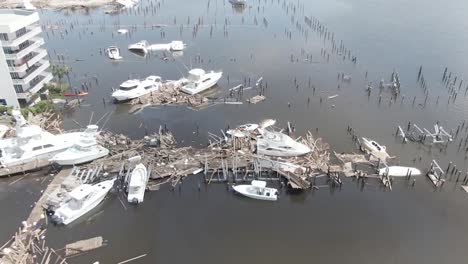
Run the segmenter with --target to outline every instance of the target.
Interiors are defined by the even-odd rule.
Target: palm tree
[[[59,83],[60,89],[62,88],[62,81],[63,77],[69,73],[69,70],[67,66],[66,65],[62,65],[54,64],[51,67],[52,74],[56,77]]]

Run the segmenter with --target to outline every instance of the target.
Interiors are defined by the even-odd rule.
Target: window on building
[[[23,87],[22,85],[14,85],[14,90],[15,88],[16,93],[23,93],[24,92]]]
[[[18,73],[14,72],[10,73],[10,76],[15,79],[19,79],[20,77]]]
[[[9,40],[8,35],[9,34],[4,33],[0,33],[0,40],[8,41]]]
[[[26,27],[25,29],[24,27],[20,29],[15,32],[16,33],[16,37],[19,37],[23,35],[27,32]]]
[[[7,65],[10,67],[15,67],[15,63],[14,60],[7,60]]]
[[[10,47],[3,47],[4,53],[7,54],[12,54],[16,52]]]
[[[25,47],[29,46],[30,42],[28,41],[26,41],[18,45],[20,50],[24,49]]]

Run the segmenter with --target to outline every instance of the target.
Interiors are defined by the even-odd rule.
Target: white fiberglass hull
[[[273,188],[265,188],[264,194],[259,194],[255,192],[255,188],[250,185],[236,185],[232,187],[236,192],[250,198],[257,199],[257,200],[276,201],[277,199],[277,190]]]
[[[58,220],[60,224],[67,225],[89,212],[102,202],[106,196],[113,186],[115,179],[112,180],[104,181],[95,185],[98,187],[96,192],[86,201],[82,207],[76,210],[70,208],[67,203],[64,204],[59,208],[55,211],[54,216]]]
[[[419,169],[411,167],[397,166],[390,166],[387,168],[383,168],[379,169],[379,176],[382,176],[387,174],[388,171],[388,176],[399,177],[405,177],[411,174],[411,176],[419,176],[421,175],[421,171]]]
[[[113,60],[118,60],[122,59],[122,55],[121,57],[118,51],[119,50],[108,50],[107,53],[108,53],[108,57]]]
[[[66,166],[77,165],[89,162],[106,156],[109,154],[109,150],[101,146],[97,145],[96,146],[90,147],[89,150],[83,151],[75,152],[70,149],[63,152],[59,153],[52,158],[51,161],[56,163],[62,166]]]
[[[133,203],[135,204],[142,203],[144,200],[144,196],[146,188],[147,180],[147,172],[146,167],[142,164],[140,164],[136,166],[131,175],[128,194],[127,199],[129,203]]]
[[[187,88],[185,85],[180,88],[182,91],[188,94],[192,95],[200,93],[216,85],[219,80],[222,76],[222,72],[209,72],[211,73],[207,73],[206,76],[209,76],[210,80],[200,84],[194,89]]]
[[[113,93],[112,96],[115,100],[120,101],[126,101],[140,97],[148,94],[154,91],[156,91],[160,88],[157,86],[154,87],[149,89],[139,88],[134,89],[129,91],[118,90]]]
[[[389,154],[387,154],[385,146],[382,146],[375,141],[362,137],[362,145],[366,151],[372,154],[382,155],[386,156]]]

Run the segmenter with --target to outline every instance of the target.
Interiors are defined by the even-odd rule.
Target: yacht
[[[120,51],[118,47],[114,46],[110,46],[110,47],[106,49],[107,54],[110,59],[114,60],[118,60],[122,59],[122,56],[120,56]]]
[[[148,49],[147,49],[149,45],[147,41],[145,40],[143,40],[134,44],[132,44],[128,46],[128,50],[142,54],[146,54],[148,51]]]
[[[144,199],[144,195],[146,187],[148,180],[147,170],[145,166],[141,163],[137,165],[136,165],[135,169],[132,171],[129,182],[128,187],[128,195],[127,199],[129,203],[137,204],[142,203]]]
[[[412,167],[398,166],[388,166],[390,167],[386,167],[379,169],[378,173],[380,177],[381,176],[386,175],[394,177],[406,177],[410,175],[413,176],[419,176],[422,174],[420,170],[416,168]]]
[[[279,132],[271,131],[264,129],[259,129],[260,134],[257,138],[257,153],[262,155],[273,156],[288,157],[305,155],[312,150],[306,145],[296,141],[287,135]]]
[[[197,94],[206,90],[210,88],[215,85],[222,76],[222,71],[216,72],[212,71],[207,73],[202,69],[193,69],[189,71],[189,75],[184,81],[184,85],[180,88],[182,91],[191,95]]]
[[[94,184],[82,184],[71,191],[69,194],[70,199],[60,206],[54,213],[52,217],[53,222],[57,224],[61,224],[65,225],[69,224],[90,211],[103,201],[108,192],[110,191],[114,184],[115,179],[113,179]]]
[[[149,76],[143,80],[134,79],[128,80],[124,82],[120,85],[119,89],[113,92],[112,95],[113,98],[118,101],[124,101],[133,99],[150,93],[159,89],[162,83],[161,77],[157,76]]]
[[[386,147],[381,145],[377,142],[373,140],[363,137],[362,138],[362,146],[364,151],[368,152],[373,155],[380,158],[381,157],[388,157],[388,155],[386,151]]]
[[[277,189],[273,188],[270,188],[266,187],[266,183],[265,181],[253,180],[250,185],[234,185],[233,187],[234,191],[243,195],[247,197],[260,200],[275,201],[277,200]]]
[[[98,126],[94,125],[89,125],[86,130],[82,133],[80,138],[78,142],[68,149],[63,152],[56,154],[50,161],[58,164],[63,166],[70,165],[76,165],[86,163],[106,156],[109,154],[109,150],[101,146],[97,143],[96,137],[98,133]]]
[[[12,114],[16,121],[16,136],[14,137],[0,140],[0,166],[6,168],[13,166],[20,165],[32,162],[43,160],[47,161],[56,154],[69,148],[75,144],[81,135],[81,132],[66,133],[55,135],[43,130],[38,126],[28,124],[24,118],[18,110],[13,110]]]

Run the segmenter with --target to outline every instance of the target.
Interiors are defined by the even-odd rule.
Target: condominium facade
[[[49,70],[50,64],[47,57],[47,51],[43,47],[44,43],[44,39],[40,36],[42,31],[39,22],[39,16],[37,12],[33,11],[13,9],[1,9],[0,14],[0,105],[14,106],[15,107],[29,105],[39,100],[39,92],[43,87],[47,83],[52,79],[52,75]]]

